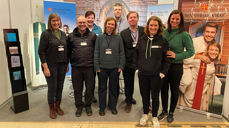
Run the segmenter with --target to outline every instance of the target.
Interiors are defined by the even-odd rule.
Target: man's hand
[[[208,64],[212,63],[211,62],[211,60],[209,59],[210,58],[204,55],[195,55],[195,59],[199,59],[205,63]]]

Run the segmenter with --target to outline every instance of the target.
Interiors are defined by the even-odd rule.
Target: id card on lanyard
[[[58,52],[63,52],[64,50],[64,45],[59,45],[58,48]]]

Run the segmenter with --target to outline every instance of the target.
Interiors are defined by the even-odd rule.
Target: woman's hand
[[[166,53],[168,58],[175,58],[175,53],[172,51],[167,51],[167,53]]]
[[[97,69],[97,72],[101,72],[100,68],[98,71]]]
[[[50,77],[51,75],[49,68],[44,68],[44,74],[46,77]]]
[[[118,72],[121,72],[122,71],[120,67],[118,70]]]

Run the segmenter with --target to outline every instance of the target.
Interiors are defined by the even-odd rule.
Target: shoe
[[[101,110],[100,108],[99,113],[100,116],[105,116],[105,110]]]
[[[113,115],[117,115],[118,113],[116,109],[111,109],[111,111]]]
[[[167,121],[168,123],[172,123],[174,120],[174,118],[173,113],[169,113],[169,115],[167,117]]]
[[[85,107],[86,111],[86,112],[88,116],[92,116],[92,111],[91,106],[87,106]]]
[[[78,107],[76,112],[75,115],[76,117],[80,117],[82,113],[82,109],[84,109],[82,107]]]
[[[164,111],[162,111],[162,112],[158,117],[159,122],[160,121],[164,119],[168,116],[168,113]]]
[[[148,118],[148,114],[143,114],[140,120],[140,125],[146,125],[147,122],[149,117]]]
[[[92,101],[93,103],[97,103],[97,99],[93,96]]]
[[[56,119],[57,117],[56,112],[55,114],[54,104],[49,104],[50,113],[49,116],[51,119]]]
[[[132,104],[127,104],[125,108],[125,112],[128,113],[130,113],[131,112]]]
[[[58,115],[64,115],[64,111],[60,108],[60,101],[56,101],[55,104],[55,111],[56,111]]]
[[[152,123],[154,124],[152,124],[154,128],[160,128],[160,124],[157,117],[152,117]]]

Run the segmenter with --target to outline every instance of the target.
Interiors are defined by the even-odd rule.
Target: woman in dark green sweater
[[[109,77],[109,93],[108,106],[113,114],[115,115],[118,113],[116,108],[118,97],[118,86],[119,74],[123,69],[125,65],[125,54],[122,40],[120,36],[115,33],[117,25],[116,20],[112,17],[108,17],[105,22],[104,25],[104,33],[103,35],[99,35],[96,40],[94,54],[94,68],[98,75],[99,89],[98,94],[99,92],[99,109],[100,107],[99,114],[100,116],[104,116],[105,114],[107,91],[107,81]]]
[[[183,60],[190,57],[194,54],[194,50],[193,43],[191,36],[184,30],[184,20],[182,12],[178,10],[173,10],[169,16],[168,21],[168,29],[165,29],[163,33],[164,38],[168,41],[170,49],[167,53],[168,58],[172,59],[171,60],[171,64],[168,72],[164,79],[161,91],[162,105],[163,109],[162,113],[158,116],[158,119],[161,120],[167,117],[167,120],[170,124],[174,119],[173,114],[177,104],[180,81],[183,74]],[[170,86],[171,94],[169,113],[168,112],[168,92]]]

